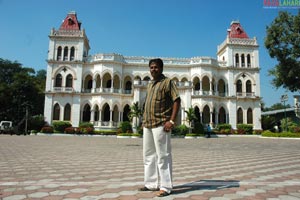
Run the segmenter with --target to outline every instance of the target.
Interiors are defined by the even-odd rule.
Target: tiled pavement
[[[0,135],[0,199],[7,200],[37,199],[54,200],[64,199],[68,200],[77,199],[87,200],[102,199],[118,199],[123,200],[169,199],[226,200],[236,199],[259,200],[265,199],[272,200],[287,200],[300,199],[300,140],[272,139],[253,137],[232,137],[189,139],[172,139],[174,178],[174,191],[170,196],[161,198],[155,197],[156,192],[140,192],[136,189],[143,185],[142,144],[142,139],[122,139],[110,137],[64,136],[18,136]]]

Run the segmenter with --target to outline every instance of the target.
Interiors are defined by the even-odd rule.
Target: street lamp
[[[286,95],[282,95],[281,98],[281,102],[283,102],[284,104],[284,111],[285,123],[284,130],[287,131],[287,124],[286,109],[285,102],[288,100],[288,95],[284,94]]]

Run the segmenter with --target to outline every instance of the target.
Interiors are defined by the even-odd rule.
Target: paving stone
[[[199,139],[195,140],[172,139],[173,161],[174,191],[171,195],[164,198],[157,198],[154,192],[141,192],[136,189],[143,184],[142,140],[128,139],[124,140],[111,137],[65,137],[47,136],[23,137],[0,135],[0,194],[0,199],[18,198],[25,199],[63,199],[67,200],[82,199],[106,199],[133,200],[168,199],[181,200],[185,199],[210,200],[224,199],[257,200],[300,199],[300,163],[299,140],[268,140],[260,138],[229,137],[217,138],[210,140]]]
[[[292,196],[288,195],[281,195],[277,197],[281,200],[299,200],[299,197]]]
[[[40,198],[44,197],[49,196],[49,194],[45,192],[36,192],[34,193],[28,194],[28,197],[33,198]]]
[[[5,197],[4,196],[3,200],[21,200],[26,199],[26,195],[11,195],[13,196]]]
[[[50,193],[50,195],[65,195],[71,193],[67,190],[56,190],[48,193]]]

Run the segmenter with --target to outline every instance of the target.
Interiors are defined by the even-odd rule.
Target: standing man
[[[141,191],[159,191],[156,196],[161,197],[166,196],[170,194],[172,190],[172,166],[171,143],[171,132],[175,124],[174,122],[179,109],[181,100],[176,86],[173,81],[162,74],[163,70],[163,62],[160,58],[149,60],[149,66],[151,75],[153,78],[147,89],[147,94],[144,106],[143,121],[143,146],[144,168],[144,178],[145,186],[139,189]]]

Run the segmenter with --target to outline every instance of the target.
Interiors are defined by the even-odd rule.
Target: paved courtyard
[[[156,192],[141,192],[136,189],[143,185],[142,139],[123,139],[111,137],[65,136],[18,136],[0,135],[0,199],[7,200],[38,199],[64,199],[68,200],[75,199],[84,199],[88,200],[101,199],[122,199],[126,200],[147,199],[195,199],[200,200],[204,199],[217,200],[246,199],[253,200],[257,199],[279,200],[300,199],[300,140],[286,139],[270,139],[254,137],[230,137],[191,139],[172,139],[173,155],[173,161],[174,191],[170,196],[161,198],[155,196]]]

